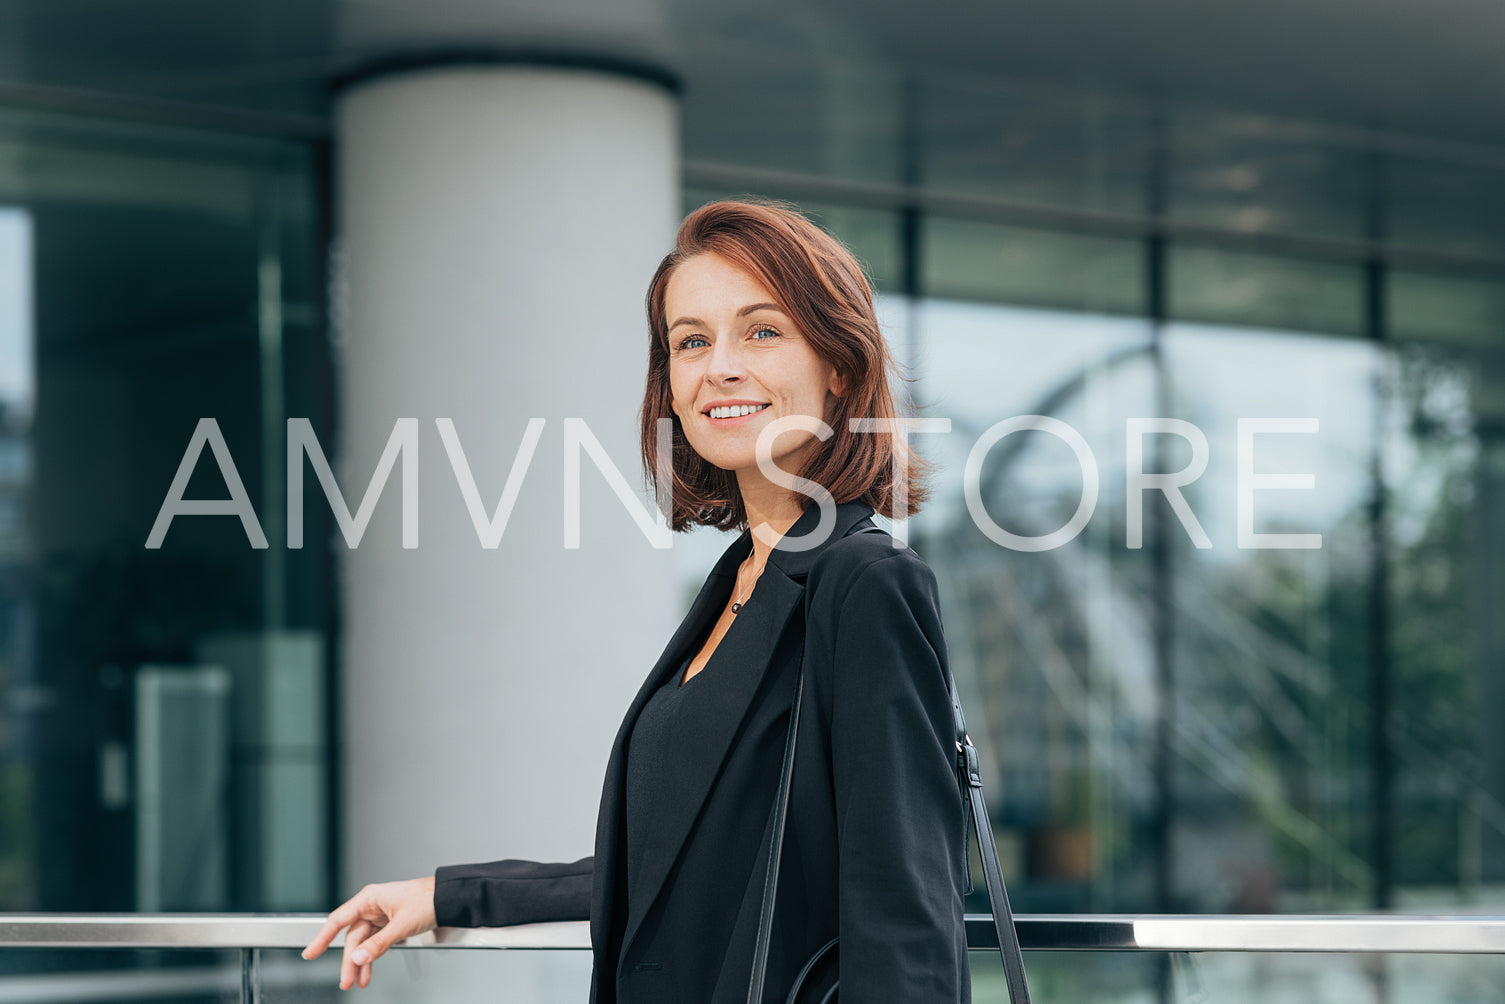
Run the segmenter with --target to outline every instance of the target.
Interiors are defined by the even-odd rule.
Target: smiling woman
[[[695,211],[682,223],[675,250],[662,261],[650,284],[647,303],[651,336],[646,393],[641,415],[645,467],[653,471],[658,449],[653,425],[659,417],[674,415],[674,530],[699,524],[728,529],[747,522],[741,487],[752,463],[752,443],[765,425],[792,414],[818,417],[839,434],[821,444],[810,434],[780,436],[782,468],[797,472],[829,491],[837,500],[859,499],[880,512],[910,516],[925,502],[924,464],[894,437],[848,434],[852,418],[895,418],[900,415],[890,387],[895,365],[874,314],[872,289],[855,259],[838,241],[789,208],[769,203],[717,202]],[[768,405],[753,422],[707,414],[709,408]],[[892,513],[897,469],[908,470],[909,494],[904,513]],[[709,438],[709,431],[734,423],[744,426],[735,440]]]
[[[306,954],[315,956],[348,926],[341,986],[368,984],[372,961],[396,941],[435,926],[491,926],[590,918],[594,1003],[783,1001],[806,959],[840,939],[840,992],[849,1000],[950,1004],[971,999],[961,895],[967,873],[963,797],[956,771],[957,731],[934,575],[917,555],[871,525],[874,511],[903,518],[925,497],[901,438],[854,431],[850,419],[898,419],[889,381],[894,365],[875,318],[870,286],[846,248],[788,207],[723,201],[692,212],[654,276],[648,293],[649,362],[641,420],[645,468],[657,472],[658,422],[672,420],[671,524],[740,528],[630,706],[611,748],[592,857],[567,864],[510,860],[439,868],[434,878],[371,886],[334,912]],[[802,428],[778,434],[772,456],[781,473],[797,472],[832,495],[834,520],[759,463],[760,437],[785,421]],[[776,796],[788,810],[777,827]]]
[[[683,434],[699,458],[736,477],[744,499],[750,491],[765,491],[756,459],[756,438],[775,419],[790,416],[828,417],[843,388],[833,367],[816,353],[799,327],[771,301],[769,291],[751,274],[719,255],[705,252],[681,264],[666,284],[664,299],[671,323],[668,335],[671,405]],[[771,459],[782,468],[802,469],[819,440],[811,433],[779,436]],[[698,309],[700,316],[682,314],[684,309]],[[784,490],[770,484],[767,490]]]

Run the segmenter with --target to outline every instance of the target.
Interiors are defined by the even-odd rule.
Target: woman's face
[[[686,260],[672,272],[665,291],[672,406],[692,447],[705,461],[743,477],[759,477],[755,450],[759,432],[778,418],[807,415],[826,422],[841,388],[833,367],[816,354],[803,333],[776,304],[774,295],[756,278],[720,256],[707,253]],[[812,433],[792,431],[780,434],[773,444],[773,458],[780,468],[795,474],[819,443]]]

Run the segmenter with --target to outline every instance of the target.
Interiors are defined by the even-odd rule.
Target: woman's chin
[[[706,457],[707,461],[724,472],[734,475],[741,481],[750,475],[757,476],[758,472],[755,462],[738,457],[724,457],[720,458]]]
[[[749,445],[744,448],[729,448],[729,444],[716,444],[721,448],[696,449],[697,454],[708,464],[734,476],[744,489],[754,485],[763,486],[771,483],[757,464],[755,450]],[[800,472],[812,453],[811,444],[806,444],[801,448],[773,456],[773,464],[782,474],[782,479],[786,481]]]
[[[756,472],[756,456],[753,442],[742,444],[734,444],[726,442],[696,443],[692,441],[691,446],[702,460],[714,467],[729,473],[736,474],[741,471],[749,470]]]

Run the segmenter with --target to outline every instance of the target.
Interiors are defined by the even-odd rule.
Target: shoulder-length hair
[[[661,261],[650,283],[646,300],[650,339],[645,395],[640,417],[642,457],[649,481],[656,482],[659,418],[673,420],[671,510],[666,514],[675,532],[696,524],[731,530],[746,525],[747,516],[734,474],[708,463],[693,450],[671,408],[670,357],[665,301],[669,279],[680,264],[700,254],[716,254],[759,279],[804,335],[815,352],[837,372],[843,387],[831,423],[834,434],[817,448],[798,475],[824,487],[839,502],[862,501],[881,514],[899,518],[915,514],[929,493],[923,481],[929,468],[894,434],[851,431],[850,419],[899,419],[890,377],[903,393],[895,362],[877,323],[870,284],[850,250],[785,203],[761,200],[713,202],[693,211],[680,225],[674,249]],[[803,506],[809,497],[794,493]],[[904,394],[905,412],[912,410]]]

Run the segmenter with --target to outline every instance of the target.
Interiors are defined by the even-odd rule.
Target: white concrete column
[[[564,547],[564,420],[582,417],[646,504],[636,435],[648,344],[643,300],[652,269],[671,244],[678,213],[677,102],[662,85],[603,70],[492,66],[410,71],[354,85],[337,105],[337,206],[342,262],[335,270],[340,372],[339,484],[354,513],[399,418],[417,419],[419,546],[403,549],[399,461],[358,547],[334,541],[343,558],[341,659],[344,893],[370,881],[422,875],[440,864],[513,857],[567,861],[590,853],[605,758],[623,712],[683,610],[668,551],[654,550],[587,456],[581,466],[583,528],[578,550]],[[435,419],[451,419],[488,518],[496,508],[531,418],[546,422],[501,543],[492,551],[479,540]],[[309,465],[308,490],[323,499]]]

